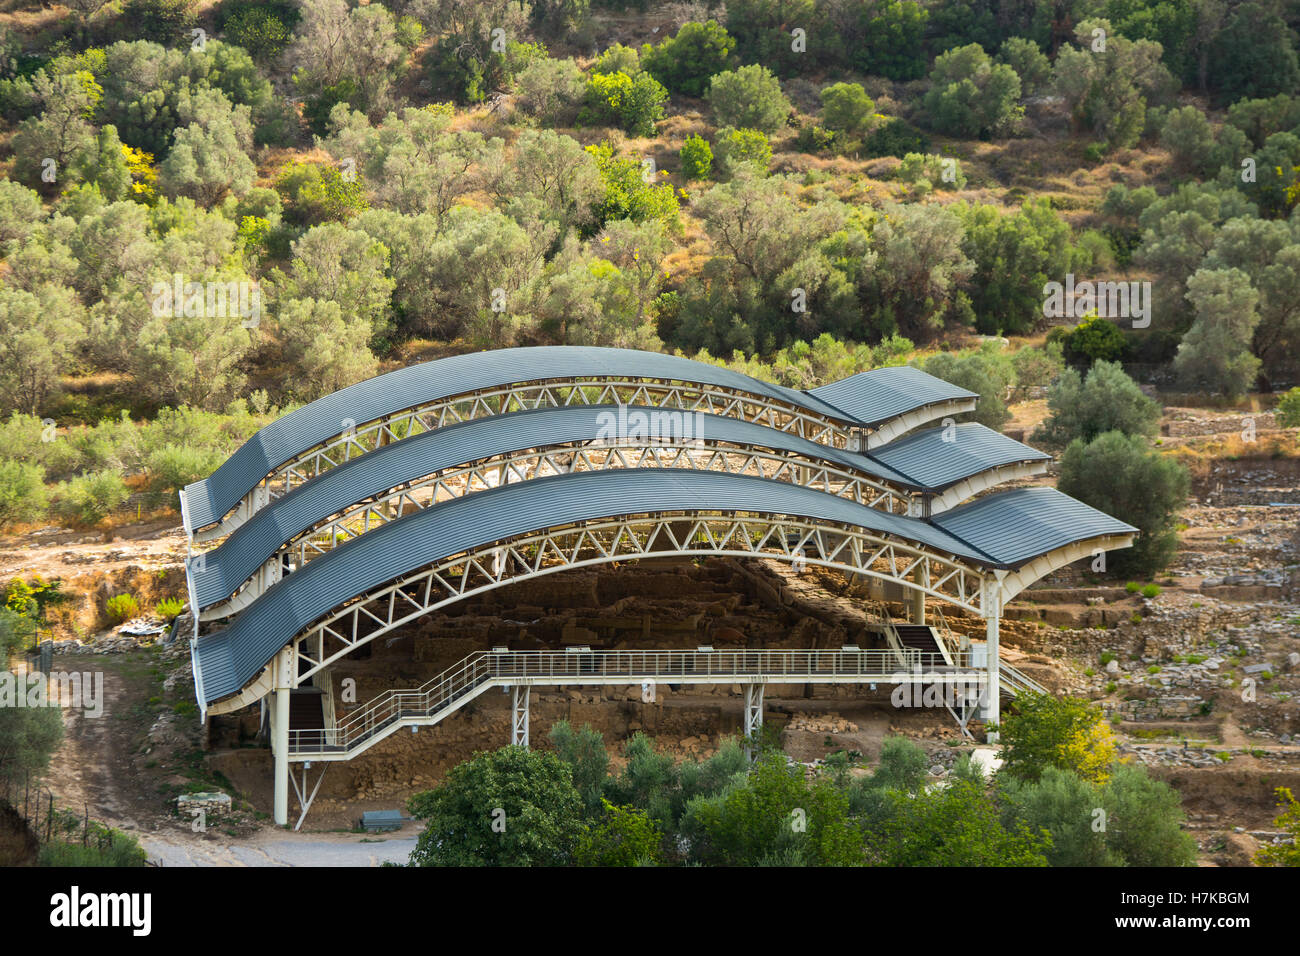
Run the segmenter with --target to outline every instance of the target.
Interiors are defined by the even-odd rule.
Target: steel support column
[[[917,587],[911,590],[909,616],[910,622],[914,624],[926,625],[926,593],[919,589],[931,587],[929,561],[923,560],[915,568],[911,575],[911,580]]]
[[[1000,582],[988,579],[985,589],[984,612],[986,623],[987,671],[985,711],[985,718],[987,722],[995,724],[1000,722],[1000,665],[999,642],[999,622],[1001,607],[1001,595]],[[989,743],[996,742],[996,732],[989,735]]]
[[[277,825],[284,826],[288,825],[289,769],[289,721],[291,684],[290,663],[292,659],[292,647],[285,647],[276,657],[274,667],[274,706],[272,714],[272,747],[274,762],[274,820]]]
[[[761,729],[763,720],[764,698],[765,685],[761,683],[746,683],[744,687],[744,729],[747,751],[752,759],[754,752],[754,736]]]
[[[529,747],[529,713],[530,685],[514,685],[512,689],[512,734],[511,745]]]

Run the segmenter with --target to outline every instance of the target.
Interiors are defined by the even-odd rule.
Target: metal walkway
[[[808,683],[961,684],[979,696],[988,678],[985,668],[949,663],[941,654],[889,649],[845,649],[839,650],[722,650],[500,651],[474,653],[417,689],[388,691],[343,718],[334,727],[289,730],[289,760],[348,761],[401,728],[433,725],[448,717],[488,689],[623,684],[727,684]],[[1003,662],[1004,690],[1013,697],[1017,691],[1042,691],[1041,687]],[[517,690],[515,742],[526,742],[526,713],[520,728],[518,710],[528,707],[526,692],[521,703]]]

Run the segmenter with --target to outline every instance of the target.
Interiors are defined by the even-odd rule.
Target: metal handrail
[[[1018,669],[1000,659],[999,664],[1000,675],[1004,680],[1004,684],[1013,690],[1041,694],[1049,693],[1045,687],[1038,683]]]
[[[939,627],[933,630],[941,644],[955,661],[960,653],[960,643],[956,640],[951,628],[948,623],[941,607],[936,605],[933,609],[939,621]]]
[[[290,730],[290,753],[349,751],[403,717],[431,717],[464,699],[486,683],[558,682],[580,684],[585,680],[624,678],[630,683],[650,678],[690,684],[693,679],[727,677],[794,683],[813,677],[839,677],[888,681],[892,675],[951,674],[954,670],[941,655],[904,647],[903,654],[893,648],[856,650],[652,650],[476,652],[415,690],[391,690],[383,693],[330,728]]]

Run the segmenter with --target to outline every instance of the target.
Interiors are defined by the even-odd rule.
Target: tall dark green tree
[[[1061,473],[1058,489],[1139,529],[1133,547],[1107,554],[1108,569],[1118,573],[1151,576],[1168,565],[1177,549],[1177,518],[1186,501],[1189,485],[1189,474],[1181,464],[1150,449],[1143,438],[1111,430],[1088,442],[1078,438],[1068,446],[1060,460]]]

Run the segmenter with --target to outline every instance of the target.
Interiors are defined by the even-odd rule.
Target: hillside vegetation
[[[207,473],[248,435],[286,409],[397,365],[475,348],[555,343],[673,350],[803,388],[878,365],[911,361],[984,395],[976,418],[999,428],[1014,387],[1042,386],[1103,359],[1162,386],[1232,400],[1295,385],[1300,328],[1300,74],[1294,5],[1220,0],[760,0],[658,5],[580,0],[397,0],[352,6],[343,0],[226,0],[211,6],[175,0],[75,0],[51,7],[16,0],[0,18],[0,110],[6,179],[0,182],[0,523],[25,528],[54,517],[80,528],[111,525],[115,513],[173,506],[175,489]],[[1084,293],[1086,282],[1123,282],[1132,300]]]

